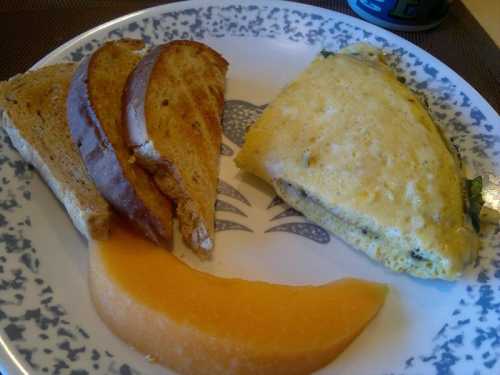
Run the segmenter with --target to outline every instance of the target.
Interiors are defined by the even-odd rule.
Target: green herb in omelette
[[[471,219],[472,224],[475,230],[479,233],[480,229],[480,214],[482,207],[484,203],[482,196],[482,192],[483,186],[482,176],[479,176],[471,180],[467,179],[466,182],[466,190],[469,204],[468,207],[468,213]]]
[[[320,52],[322,56],[326,58],[330,56],[335,55],[335,53],[330,51],[325,50],[321,50]]]

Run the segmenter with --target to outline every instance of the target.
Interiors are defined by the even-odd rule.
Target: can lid
[[[438,13],[433,12],[432,17],[398,17],[392,12],[402,4],[404,9],[409,9],[407,5],[419,6],[408,0],[389,0],[384,2],[383,0],[348,0],[349,5],[356,14],[363,19],[369,22],[388,29],[402,31],[421,31],[431,29],[439,25],[444,19],[448,10],[448,1],[440,1],[442,10]],[[406,4],[410,2],[412,4]]]

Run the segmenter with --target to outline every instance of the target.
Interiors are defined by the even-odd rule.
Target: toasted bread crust
[[[67,115],[73,139],[78,146],[83,160],[98,189],[117,211],[135,222],[152,241],[170,248],[172,239],[171,204],[159,191],[145,171],[131,159],[132,155],[128,151],[121,126],[121,95],[126,78],[135,65],[139,57],[131,62],[129,67],[117,66],[116,69],[129,69],[118,76],[118,80],[99,83],[96,77],[99,60],[127,53],[133,56],[132,51],[141,49],[143,45],[142,41],[126,40],[124,41],[107,43],[81,64],[75,73],[70,87],[67,106]],[[100,99],[91,86],[100,84],[105,88],[105,85],[117,85],[115,94],[111,100],[120,101],[114,106],[103,106],[99,103]],[[110,115],[111,119],[103,118]]]
[[[65,114],[66,100],[69,83],[76,68],[76,64],[56,64],[13,77],[8,81],[0,83],[0,122],[15,148],[19,151],[24,160],[33,165],[41,176],[64,206],[75,226],[87,239],[104,239],[108,237],[111,210],[108,204],[97,190],[80,157],[77,147],[72,141]]]
[[[124,119],[128,133],[129,145],[133,148],[140,163],[152,173],[159,188],[176,202],[183,238],[191,248],[205,252],[213,249],[214,223],[214,209],[218,171],[218,164],[222,133],[220,124],[224,102],[224,79],[228,65],[225,59],[215,51],[201,43],[190,41],[175,41],[157,47],[147,54],[130,75],[124,95]]]
[[[144,103],[146,99],[147,89],[152,77],[153,71],[158,60],[161,55],[168,53],[171,49],[185,46],[198,49],[199,54],[204,53],[208,54],[213,60],[213,64],[225,74],[229,64],[218,52],[199,42],[184,40],[176,40],[153,48],[149,53],[145,55],[129,78],[124,92],[126,105],[125,112],[129,145],[132,147],[138,147],[151,140],[151,135],[146,123],[144,120],[145,116]],[[210,92],[216,98],[221,114],[224,104],[224,93],[216,90]],[[211,128],[213,132],[215,141],[221,134],[220,126]],[[211,118],[211,113],[206,115]]]

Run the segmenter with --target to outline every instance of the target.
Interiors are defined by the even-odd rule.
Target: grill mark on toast
[[[208,47],[192,41],[175,41],[156,48],[143,59],[127,82],[125,112],[129,137],[129,145],[133,147],[138,160],[149,172],[154,174],[156,183],[164,193],[175,200],[177,204],[177,214],[181,223],[181,232],[188,245],[195,250],[209,251],[213,247],[214,219],[214,211],[219,154],[222,132],[217,116],[221,117],[222,107],[218,108],[213,104],[221,103],[220,95],[212,101],[205,81],[214,77],[199,73],[216,69],[204,54]],[[221,77],[228,64],[220,56],[223,66],[219,68]],[[220,79],[214,83],[223,86]],[[215,109],[216,115],[209,114]],[[169,91],[172,86],[176,90]]]
[[[198,70],[192,70],[184,73],[186,78],[178,77],[182,73],[179,71],[174,72],[181,83],[182,89],[191,102],[198,108],[200,112],[194,114],[197,121],[201,124],[212,124],[220,123],[220,118],[214,117],[210,110],[208,111],[203,103],[210,102],[211,107],[213,103],[210,99],[210,95],[206,92],[205,85],[200,85],[199,83],[204,81],[207,77],[202,76]],[[212,145],[216,154],[220,146],[220,142],[215,141],[220,138],[222,130],[216,127],[202,126],[203,138],[208,140]],[[207,64],[206,58],[204,62],[204,64]]]

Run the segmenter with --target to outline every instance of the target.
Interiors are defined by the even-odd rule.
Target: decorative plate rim
[[[494,119],[499,116],[491,105],[469,84],[452,69],[448,66],[419,47],[393,33],[354,17],[320,7],[278,0],[269,1],[263,0],[210,0],[206,1],[198,0],[191,0],[178,2],[160,5],[137,11],[109,21],[78,35],[57,48],[37,62],[31,69],[35,69],[54,62],[55,58],[66,54],[68,50],[76,49],[81,42],[96,34],[101,38],[100,34],[128,24],[132,20],[141,21],[140,17],[159,17],[167,13],[198,8],[221,7],[236,5],[264,7],[271,8],[275,6],[281,9],[298,10],[313,15],[317,14],[347,23],[352,26],[358,26],[362,29],[370,32],[375,35],[383,37],[393,44],[424,60],[430,64],[432,68],[441,69],[450,80],[459,87],[460,92],[468,96],[474,106],[480,109],[487,118]],[[8,351],[2,334],[0,337],[0,345],[3,349]],[[474,280],[466,284],[477,286],[480,279]],[[412,366],[413,357],[408,359],[406,365]],[[17,356],[9,355],[13,362],[17,362]],[[498,125],[494,124],[495,129],[498,134]],[[436,340],[443,332],[439,331]],[[268,39],[264,35],[262,39]],[[441,374],[437,368],[437,373]]]

